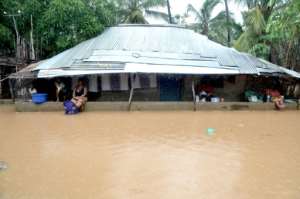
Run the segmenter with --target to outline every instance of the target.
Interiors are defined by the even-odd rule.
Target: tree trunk
[[[289,64],[290,52],[292,48],[293,44],[294,33],[288,44],[288,48],[286,54],[286,58],[285,63],[286,67],[289,67]]]
[[[230,27],[231,29],[230,24],[230,18],[229,13],[228,0],[224,0],[225,3],[226,13],[227,29],[227,46],[230,47],[231,45],[231,32]]]
[[[173,24],[172,19],[171,9],[169,0],[167,0],[168,16],[169,18],[169,23],[172,24]]]
[[[29,54],[30,60],[36,60],[34,45],[33,36],[33,27],[32,14],[31,16],[31,23],[30,38],[30,56]]]
[[[18,30],[16,20],[14,16],[12,16],[13,21],[14,25],[14,27],[16,34],[16,57],[17,63],[21,58],[21,40]]]
[[[202,34],[208,36],[209,28],[208,23],[204,23],[203,25],[203,29],[201,33]]]

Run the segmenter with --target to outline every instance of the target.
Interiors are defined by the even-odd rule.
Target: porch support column
[[[3,72],[2,74],[2,69],[0,66],[0,98],[2,98],[2,76]]]
[[[134,87],[133,74],[130,74],[130,79],[131,87],[130,94],[128,102],[128,111],[130,111],[131,107],[132,100],[134,92]]]
[[[13,102],[15,102],[15,97],[14,90],[12,82],[12,79],[9,79],[9,86],[11,97]],[[15,79],[14,80],[15,82]]]
[[[194,107],[194,111],[196,111],[196,99],[195,86],[194,77],[192,80],[192,89],[193,99]]]

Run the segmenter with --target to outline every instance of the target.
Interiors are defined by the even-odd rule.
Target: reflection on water
[[[21,199],[60,198],[85,199],[162,198],[168,199],[197,198],[215,199],[224,198],[247,198],[276,198],[300,198],[300,113],[296,112],[155,112],[113,112],[85,113],[74,116],[66,116],[61,113],[15,113],[11,111],[4,111],[0,111],[0,161],[4,161],[10,166],[5,170],[0,171],[0,199]],[[207,128],[217,129],[211,137],[207,133]]]

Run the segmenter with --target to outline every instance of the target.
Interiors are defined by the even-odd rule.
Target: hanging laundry
[[[78,82],[79,77],[75,76],[73,77],[72,78],[72,88],[70,89],[74,89],[76,86]]]
[[[96,75],[93,75],[89,76],[89,86],[88,88],[89,92],[98,92],[98,76]]]
[[[139,74],[135,76],[134,83],[134,88],[138,89],[141,88],[145,88],[143,89],[150,88],[156,88],[157,86],[157,79],[155,74]]]
[[[102,75],[101,77],[101,81],[102,91],[124,91],[129,90],[128,81],[128,74],[109,74],[107,75]]]

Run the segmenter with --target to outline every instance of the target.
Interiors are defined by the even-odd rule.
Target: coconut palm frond
[[[255,7],[255,8],[251,10],[251,11],[247,13],[246,19],[246,23],[249,28],[253,30],[256,34],[260,34],[264,31],[266,27],[266,23],[263,15],[259,7]]]
[[[166,4],[166,0],[142,0],[139,6],[145,9],[146,9],[158,6],[165,6]]]
[[[199,25],[198,26],[198,31],[201,30],[201,33],[205,35],[208,35],[209,31],[209,25],[211,18],[211,16],[212,12],[216,5],[217,5],[222,1],[220,0],[205,0],[201,9],[198,11],[191,5],[189,4],[187,8],[187,12],[193,13],[196,17],[196,20]]]
[[[210,20],[211,21],[213,22],[214,21],[226,20],[226,15],[227,17],[226,11],[221,11],[219,14]],[[233,13],[229,13],[230,15],[229,16],[231,20],[235,20],[233,18]]]
[[[169,19],[168,16],[169,18],[168,14],[158,11],[150,10],[145,10],[145,13],[146,17],[149,16],[151,16],[155,18],[159,18],[165,20],[167,23]]]
[[[130,13],[128,16],[127,15],[124,21],[124,23],[142,24],[148,24],[148,23],[144,17],[143,12],[138,9],[136,10],[135,10],[131,12]]]
[[[250,49],[253,38],[250,33],[246,31],[247,32],[242,33],[241,35],[236,42],[235,41],[234,48],[235,48],[240,51],[246,52]]]
[[[188,4],[186,13],[187,13],[188,16],[191,12],[193,15],[194,15],[196,20],[202,20],[202,16],[201,15],[199,11],[198,13],[198,10],[193,6],[194,5]]]
[[[209,19],[211,15],[214,8],[220,3],[221,3],[221,0],[205,0],[203,4],[202,9],[201,9],[203,13],[207,18],[208,19]]]
[[[165,0],[116,0],[117,2],[118,7],[120,11],[119,11],[121,22],[126,23],[148,23],[145,18],[143,14],[143,10],[147,10],[152,7],[165,5]]]
[[[231,47],[231,42],[239,37],[242,32],[242,28],[241,25],[237,24],[234,19],[233,17],[233,13],[229,13],[229,22],[228,24],[226,11],[221,11],[217,16],[210,20],[209,25],[209,38],[220,43],[224,45],[228,45],[228,43]],[[228,42],[228,29],[230,29],[231,35],[232,40],[230,42]]]
[[[235,0],[236,3],[247,6],[249,10],[250,9],[251,9],[256,6],[257,0]]]

